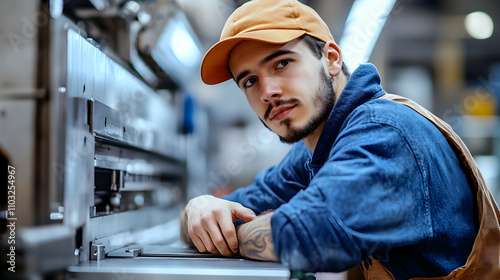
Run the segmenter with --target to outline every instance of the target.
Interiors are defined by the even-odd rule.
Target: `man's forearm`
[[[274,261],[279,262],[279,260],[275,254],[271,228],[271,219],[272,213],[267,213],[250,222],[244,224],[239,227],[237,232],[239,245],[239,250],[241,255],[248,258],[267,261]]]

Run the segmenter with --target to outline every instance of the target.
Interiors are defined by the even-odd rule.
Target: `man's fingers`
[[[193,243],[200,252],[207,252],[207,250],[203,242],[194,232],[190,232],[189,234]]]
[[[211,240],[215,246],[217,250],[221,255],[229,257],[234,255],[226,242],[226,240],[221,231],[218,224],[214,223],[209,223],[211,224],[208,224],[206,229],[210,235]]]
[[[235,254],[238,252],[238,242],[235,227],[229,216],[228,219],[223,219],[219,220],[219,226],[226,243],[231,251]]]
[[[202,241],[207,251],[215,255],[220,255],[220,253],[216,246],[214,244],[210,235],[207,231],[200,231],[199,233],[199,237]]]
[[[234,221],[238,220],[240,219],[246,222],[248,222],[252,221],[257,217],[255,213],[250,209],[245,207],[240,204],[236,204],[236,206],[232,207],[231,212],[232,210],[233,220]]]
[[[219,229],[226,244],[229,249],[232,253],[238,253],[238,242],[235,227],[233,223],[232,213],[228,211],[214,211],[214,216],[217,221]]]

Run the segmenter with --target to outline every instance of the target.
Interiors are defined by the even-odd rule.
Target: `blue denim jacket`
[[[258,213],[275,208],[271,221],[275,251],[282,263],[294,270],[317,271],[343,271],[363,262],[369,262],[368,256],[372,256],[381,261],[397,279],[407,279],[413,277],[434,277],[447,275],[457,267],[464,265],[473,245],[477,231],[473,217],[474,201],[467,180],[453,151],[439,130],[428,121],[410,108],[392,101],[377,98],[385,93],[380,85],[380,78],[375,67],[370,64],[363,64],[353,73],[330,115],[313,154],[302,142],[296,143],[280,164],[258,174],[253,184],[228,195],[226,199],[238,202]]]

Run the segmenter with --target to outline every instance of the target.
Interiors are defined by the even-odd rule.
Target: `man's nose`
[[[269,103],[274,99],[280,98],[282,94],[282,90],[281,87],[276,79],[271,77],[261,77],[260,79],[261,91],[261,101],[265,103]]]

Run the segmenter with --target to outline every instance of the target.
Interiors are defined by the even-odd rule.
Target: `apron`
[[[391,94],[385,94],[379,98],[391,100],[406,106],[412,109],[433,123],[442,133],[446,138],[464,167],[464,171],[471,185],[472,191],[476,195],[478,210],[479,229],[471,252],[465,264],[453,271],[447,276],[432,278],[412,278],[413,280],[426,279],[449,280],[487,280],[500,279],[500,211],[479,170],[469,151],[458,135],[454,132],[450,126],[421,106],[414,102],[403,97]],[[394,279],[392,273],[385,268],[381,262],[370,256],[372,262],[367,271],[363,265],[360,265],[366,280],[371,280]]]

